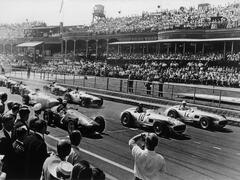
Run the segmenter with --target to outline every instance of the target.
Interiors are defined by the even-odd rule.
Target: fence
[[[160,98],[168,100],[182,101],[183,99],[188,101],[189,103],[206,105],[214,107],[226,108],[230,109],[239,110],[239,104],[235,103],[226,103],[224,99],[225,97],[238,99],[240,104],[240,90],[236,88],[228,88],[209,86],[208,87],[201,85],[186,85],[170,83],[148,82],[149,81],[132,80],[116,78],[109,77],[89,76],[78,75],[70,74],[65,74],[45,72],[28,72],[25,70],[20,71],[13,69],[14,70],[10,73],[7,74],[13,77],[25,78],[34,79],[38,79],[50,81],[57,81],[55,82],[71,85],[86,87],[99,89],[117,92],[125,93],[137,95],[147,96],[155,98]],[[204,98],[202,97],[207,96]],[[201,95],[201,97],[198,96]]]

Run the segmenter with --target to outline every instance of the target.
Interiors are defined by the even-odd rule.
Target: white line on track
[[[130,129],[122,129],[120,130],[116,130],[110,131],[106,131],[106,133],[117,133],[122,132],[126,132]]]
[[[197,144],[202,144],[200,142],[194,141],[193,142]]]
[[[133,173],[135,172],[131,169],[127,167],[115,162],[101,156],[91,152],[82,148],[78,148],[81,149],[79,150],[89,155],[99,159],[103,161],[119,168],[128,172]],[[54,140],[59,141],[60,139],[51,135],[47,135],[48,137]]]
[[[235,153],[239,156],[240,156],[240,153]]]
[[[215,145],[213,148],[218,150],[222,150],[221,149],[220,147],[215,147]]]

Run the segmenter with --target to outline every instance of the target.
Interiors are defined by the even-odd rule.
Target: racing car
[[[188,106],[184,108],[180,105],[176,105],[165,110],[164,114],[171,117],[176,118],[182,121],[182,122],[191,123],[195,123],[199,125],[203,129],[207,129],[215,127],[219,127],[222,128],[226,126],[228,122],[228,121],[224,115],[218,115],[211,113],[199,110],[200,109],[190,107]]]
[[[121,122],[123,126],[130,127],[147,128],[152,129],[155,133],[156,135],[160,136],[164,135],[165,136],[169,136],[172,134],[182,134],[184,133],[186,129],[186,125],[180,121],[171,117],[169,117],[156,111],[152,109],[146,109],[145,111],[139,112],[137,111],[136,107],[132,107],[123,111],[121,114]]]
[[[54,83],[49,84],[44,86],[43,87],[44,90],[48,90],[53,94],[59,96],[65,95],[64,94],[69,91],[69,89],[62,86],[58,85]]]
[[[7,78],[6,76],[2,75],[0,75],[0,86],[5,86],[5,82]]]
[[[94,119],[92,119],[88,117],[76,110],[72,108],[67,108],[66,111],[62,112],[57,110],[58,106],[55,106],[51,108],[45,111],[44,110],[43,118],[48,122],[53,122],[55,126],[61,127],[67,130],[69,133],[76,129],[80,130],[82,134],[86,135],[98,133],[102,133],[104,131],[105,127],[105,121],[103,117],[102,116],[98,116]]]
[[[64,99],[68,101],[68,103],[75,103],[81,105],[83,107],[89,107],[91,105],[96,105],[97,107],[101,107],[103,104],[103,99],[86,93],[87,92],[76,90],[78,91],[75,90],[68,92],[64,95]]]

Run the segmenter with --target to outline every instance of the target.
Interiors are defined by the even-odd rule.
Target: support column
[[[144,48],[145,48],[143,43],[142,48],[142,52],[144,56]]]
[[[88,40],[86,40],[86,58],[88,55]]]
[[[61,54],[65,53],[64,52],[64,40],[62,40],[61,43]]]
[[[234,46],[234,41],[232,41],[231,48],[231,54],[233,54]]]
[[[146,49],[148,55],[149,52],[149,46],[150,45],[146,44]]]
[[[185,46],[186,46],[184,41],[183,46],[183,55],[185,55]]]
[[[133,53],[132,52],[132,45],[130,43],[129,50],[129,54]]]
[[[106,53],[107,58],[109,54],[109,39],[107,39],[107,42]]]
[[[98,56],[98,40],[96,40],[96,59]]]
[[[45,56],[45,53],[44,42],[42,45],[42,58],[46,57]]]
[[[175,43],[175,55],[177,52],[177,43]]]
[[[135,44],[133,44],[133,48],[132,53],[136,52],[135,51]]]
[[[167,45],[167,55],[169,55],[169,49],[170,49],[169,45]]]
[[[120,45],[118,43],[118,54],[120,54]]]
[[[13,44],[11,42],[11,54],[13,54]]]
[[[197,52],[197,43],[195,43],[195,48],[194,51],[196,55]]]
[[[65,57],[66,59],[67,51],[67,40],[65,40]]]
[[[74,40],[74,47],[73,52],[75,57],[76,51],[76,40]]]
[[[34,46],[34,55],[33,58],[35,64],[36,61],[36,48]]]
[[[205,44],[203,42],[202,47],[202,54],[204,54],[205,48]]]
[[[224,45],[223,52],[225,58],[226,52],[226,41],[224,41]]]

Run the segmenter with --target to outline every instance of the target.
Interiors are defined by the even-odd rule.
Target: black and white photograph
[[[240,180],[240,0],[77,0],[0,0],[0,180]]]

